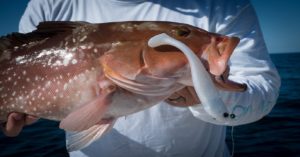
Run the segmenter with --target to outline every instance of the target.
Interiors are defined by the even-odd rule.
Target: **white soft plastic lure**
[[[219,93],[210,77],[210,76],[204,67],[202,63],[192,50],[183,43],[171,37],[164,33],[154,36],[148,41],[148,45],[151,47],[157,47],[163,45],[171,45],[178,48],[179,49],[185,54],[189,62],[191,69],[192,79],[195,90],[197,94],[197,95],[201,101],[204,108],[207,113],[219,121],[225,122],[231,119],[228,118],[229,114],[229,113],[219,94]],[[231,117],[235,117],[234,115],[229,116]]]

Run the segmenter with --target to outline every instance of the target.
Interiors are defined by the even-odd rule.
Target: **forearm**
[[[206,113],[201,105],[190,107],[193,114],[198,118],[204,121],[216,124],[225,125],[238,125],[250,123],[260,119],[271,111],[276,102],[278,96],[280,84],[280,78],[276,69],[269,57],[268,53],[259,25],[257,18],[253,9],[249,3],[241,4],[241,9],[235,10],[229,3],[227,7],[224,7],[222,13],[212,17],[213,18],[210,29],[222,34],[239,37],[241,40],[238,46],[234,51],[229,61],[230,72],[229,79],[235,82],[244,83],[248,86],[246,92],[237,92],[219,91],[222,99],[230,112],[235,115],[235,118],[226,122],[218,122]],[[231,15],[231,19],[226,19],[229,15]]]
[[[278,96],[278,87],[274,87],[271,85],[275,85],[279,86],[281,83],[273,80],[267,80],[260,76],[251,77],[249,76],[245,78],[235,78],[232,80],[238,80],[242,83],[246,83],[248,88],[245,92],[236,92],[220,91],[220,96],[221,94],[222,99],[230,112],[236,116],[231,121],[231,119],[226,122],[220,122],[216,120],[205,112],[201,104],[199,105],[189,107],[192,112],[194,116],[204,121],[216,124],[223,125],[229,125],[231,126],[236,125],[240,125],[250,123],[258,120],[269,113],[275,104]]]

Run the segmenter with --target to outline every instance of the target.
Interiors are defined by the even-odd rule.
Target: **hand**
[[[13,137],[18,136],[21,131],[22,130],[24,125],[29,125],[37,121],[38,119],[38,118],[33,116],[22,114],[24,113],[19,113],[13,112],[15,113],[10,113],[7,120],[6,124],[2,126],[1,124],[1,129],[4,133],[6,136]]]

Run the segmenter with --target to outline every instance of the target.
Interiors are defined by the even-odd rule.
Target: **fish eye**
[[[173,34],[180,37],[187,37],[190,33],[191,31],[187,28],[183,26],[181,27],[177,27],[174,29],[172,31]]]

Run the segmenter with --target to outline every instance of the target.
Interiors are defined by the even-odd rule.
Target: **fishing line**
[[[232,126],[231,129],[231,138],[232,144],[231,157],[234,157],[235,145],[234,141],[235,143],[234,138],[234,126]]]

